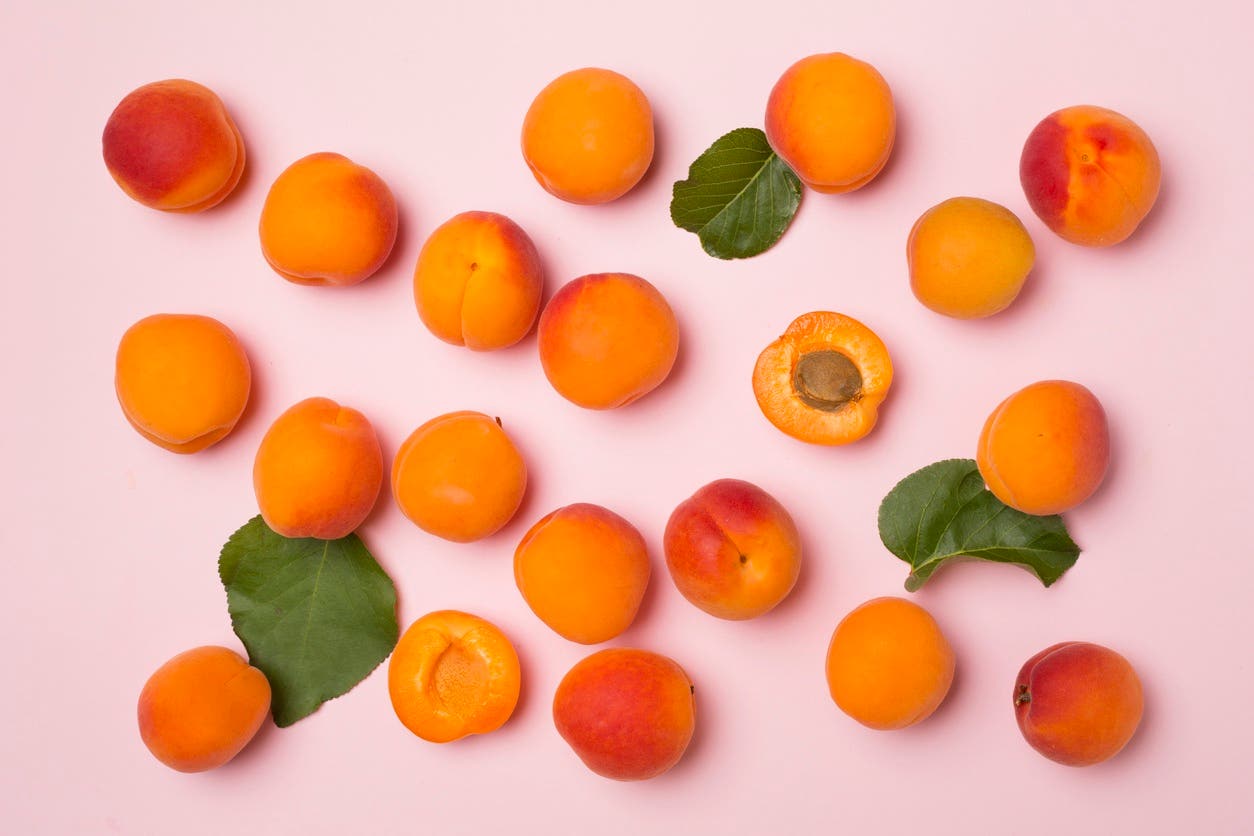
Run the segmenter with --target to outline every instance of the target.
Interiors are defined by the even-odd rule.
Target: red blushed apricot
[[[1161,165],[1157,151],[1147,134],[1126,116],[1104,108],[1084,105],[1064,108],[1043,119],[1027,138],[1020,161],[1020,180],[1031,208],[1049,228],[1069,242],[1089,246],[1106,246],[1118,243],[1129,237],[1153,207],[1160,189]]]
[[[615,648],[595,653],[576,664],[560,682],[553,701],[553,717],[558,732],[591,771],[613,780],[630,781],[652,778],[669,770],[682,758],[695,728],[695,686],[679,664],[664,656],[644,650]]]
[[[270,710],[271,690],[266,677],[237,654],[225,647],[203,646],[181,653],[165,663],[148,679],[139,697],[137,712],[141,738],[152,754],[165,765],[181,772],[201,772],[221,766],[237,755],[256,734]]]
[[[1062,513],[1079,505],[1098,489],[1108,468],[1110,447],[1106,416],[1098,399],[1085,387],[1069,381],[1051,380],[1032,384],[1006,398],[988,418],[981,433],[977,450],[977,465],[989,489],[1004,503],[1028,514],[1043,515]]]
[[[1084,642],[1064,642],[1045,649],[1027,661],[1015,679],[1014,708],[1017,722],[1024,737],[1031,746],[1047,758],[1069,766],[1088,766],[1107,760],[1120,752],[1134,735],[1143,713],[1143,688],[1133,668],[1123,656],[1103,646]]]
[[[801,543],[795,524],[785,508],[774,497],[749,482],[724,478],[704,486],[674,510],[665,528],[664,547],[668,569],[679,591],[693,604],[716,617],[737,620],[753,618],[768,612],[787,596],[797,580],[801,562]]]
[[[217,94],[202,85],[181,78],[149,83],[129,93],[114,109],[104,129],[102,141],[104,160],[112,177],[128,196],[147,206],[164,211],[190,213],[210,208],[223,200],[238,184],[245,165],[245,151],[241,135]]]

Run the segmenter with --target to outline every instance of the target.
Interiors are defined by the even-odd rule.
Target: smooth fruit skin
[[[1053,645],[1030,658],[1017,675],[1013,697],[1016,719],[1026,741],[1045,757],[1067,766],[1088,766],[1107,760],[1122,750],[1135,733],[1143,713],[1143,693],[1140,680],[1124,656],[1097,644],[1071,641]]]
[[[395,243],[398,227],[398,210],[394,196],[384,181],[369,169],[335,153],[319,152],[299,159],[282,172],[269,189],[261,214],[259,232],[263,254],[272,268],[283,277],[297,284],[349,286],[359,283],[377,271],[387,259]]]
[[[521,142],[524,159],[539,184],[559,199],[578,204],[602,204],[616,199],[632,189],[641,179],[651,163],[654,150],[654,131],[651,107],[645,94],[629,78],[607,69],[583,68],[560,75],[537,95],[524,117]]]
[[[603,777],[623,781],[645,780],[670,770],[683,756],[695,728],[695,688],[684,670],[673,660],[649,651],[624,648],[614,648],[597,652],[576,664],[559,683],[553,702],[553,717],[558,732],[590,770]]]
[[[233,651],[223,647],[203,646],[179,654],[162,665],[146,682],[138,700],[137,715],[141,738],[153,755],[165,765],[180,772],[201,772],[219,767],[234,758],[251,740],[264,722],[270,708],[271,688],[265,676]]]
[[[331,540],[346,536],[360,526],[375,504],[383,479],[382,451],[372,425],[362,413],[326,398],[315,397],[297,403],[276,419],[261,441],[254,463],[253,482],[261,513],[268,526],[282,536],[293,538],[309,537]]]
[[[516,344],[530,331],[539,311],[543,285],[543,272],[536,248],[525,232],[510,219],[497,213],[473,211],[454,216],[432,232],[419,254],[413,278],[414,301],[423,324],[440,340],[476,351],[491,351]]]
[[[1020,181],[1033,212],[1053,231],[1069,242],[1087,246],[1110,246],[1128,238],[1152,209],[1161,187],[1161,164],[1157,150],[1146,133],[1134,122],[1117,112],[1099,107],[1084,105],[1065,108],[1049,115],[1036,126],[1025,143],[1020,162]]]
[[[454,542],[470,542],[490,536],[510,521],[521,504],[527,485],[527,470],[523,458],[497,420],[479,412],[461,411],[440,416],[427,422],[414,431],[399,448],[393,463],[391,482],[394,499],[407,517],[425,531]]]
[[[869,64],[841,53],[814,54],[793,64],[776,83],[769,96],[765,119],[765,132],[772,148],[810,188],[826,193],[841,193],[859,189],[875,177],[887,163],[895,140],[896,117],[891,90],[879,72]]]
[[[391,656],[388,672],[389,696],[398,718],[414,735],[433,743],[446,743],[474,734],[484,734],[500,728],[513,713],[520,695],[521,671],[515,648],[503,632],[487,620],[459,611],[447,610],[430,613],[415,621],[403,634]]]
[[[792,517],[774,497],[751,483],[733,479],[723,479],[707,484],[673,510],[664,533],[664,549],[668,569],[679,591],[694,605],[716,617],[732,620],[752,619],[771,610],[787,596],[795,584],[801,567],[801,541]]]
[[[1043,515],[1063,513],[1083,503],[1098,489],[1109,466],[1110,444],[1106,415],[1099,401],[1086,387],[1069,381],[1053,380],[1037,382],[1007,397],[986,420],[977,447],[977,465],[989,489],[1004,503],[1028,514]]]
[[[955,671],[955,656],[939,625],[925,609],[902,598],[884,597],[866,602],[847,615],[834,630],[827,654],[826,676],[832,698],[840,709],[863,725],[876,730],[894,730],[914,725],[931,715],[947,695]]]
[[[195,213],[220,203],[239,183],[245,164],[245,150],[241,135],[218,96],[205,86],[185,79],[172,79],[146,84],[128,94],[116,107],[106,124],[102,139],[103,156],[109,173],[128,196],[151,208],[170,212]]]
[[[546,376],[557,392],[576,405],[591,409],[611,409],[629,404],[656,388],[668,377],[678,355],[679,331],[673,311],[661,293],[650,283],[636,275],[621,273],[588,274],[567,283],[550,299],[541,316],[538,329],[540,359]]]
[[[969,197],[959,197],[947,200],[931,208],[917,220],[910,233],[907,244],[907,259],[912,291],[920,302],[937,313],[962,319],[987,317],[1004,310],[1019,294],[1034,264],[1035,249],[1030,236],[1020,220],[1006,208],[990,201]]]

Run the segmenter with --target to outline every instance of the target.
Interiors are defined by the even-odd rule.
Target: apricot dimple
[[[857,367],[845,354],[834,350],[825,349],[803,353],[797,362],[793,377],[793,385],[799,398],[809,406],[829,412],[836,411],[857,398],[861,391],[862,379]]]

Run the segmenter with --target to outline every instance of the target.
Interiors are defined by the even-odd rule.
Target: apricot
[[[808,187],[824,193],[841,193],[856,190],[871,181],[884,167],[894,146],[896,122],[891,88],[874,66],[840,52],[807,56],[788,68],[771,90],[766,109],[765,130],[769,144]]]
[[[833,634],[827,654],[826,676],[832,698],[840,709],[863,725],[879,730],[901,729],[916,724],[931,715],[946,697],[956,668],[954,653],[933,617],[922,607],[901,598],[883,597],[868,601],[850,612],[839,624]]]
[[[527,471],[524,460],[497,420],[478,412],[461,411],[443,415],[426,422],[412,433],[399,448],[393,463],[391,481],[393,496],[404,514],[423,530],[453,542],[470,542],[490,536],[511,520],[521,503],[527,485]]]
[[[263,205],[259,227],[262,251],[268,263],[281,276],[297,284],[353,286],[376,272],[388,258],[398,234],[398,209],[391,190],[377,174],[339,154],[323,152],[306,156],[289,165],[272,184]]]
[[[535,98],[524,117],[521,139],[523,157],[535,178],[548,193],[575,204],[600,204],[615,200],[631,190],[641,179],[651,164],[654,151],[654,131],[651,107],[644,93],[628,78],[609,69],[585,68],[565,73],[546,86]]]
[[[126,419],[143,437],[165,449],[178,453],[195,453],[223,439],[235,426],[247,405],[251,386],[251,371],[247,355],[234,333],[221,322],[206,316],[183,314],[156,314],[136,322],[124,333],[117,350],[115,368],[115,391]]]
[[[592,409],[611,409],[631,403],[659,386],[670,373],[678,353],[679,337],[678,324],[667,301],[653,285],[638,276],[622,273],[604,273],[581,276],[565,285],[550,299],[541,316],[538,329],[540,359],[547,378],[559,394],[577,405]]]
[[[987,317],[1008,307],[1019,293],[1034,264],[1035,249],[1027,230],[1012,212],[999,204],[973,197],[960,197],[947,200],[931,208],[916,221],[909,235],[907,246],[907,259],[912,290],[918,300],[933,311],[952,317],[964,319]]]
[[[651,569],[645,541],[636,528],[620,516],[600,506],[580,503],[559,508],[536,523],[522,539],[514,555],[515,581],[525,601],[541,620],[565,639],[584,644],[596,644],[612,638],[626,630],[634,620],[650,578]]]
[[[622,781],[644,780],[665,773],[681,759],[691,739],[695,726],[695,688],[685,671],[672,659],[649,651],[624,648],[611,648],[592,654],[575,665],[561,681],[554,696],[553,715],[557,731],[590,770],[604,777]]]
[[[511,642],[499,628],[482,618],[459,611],[446,610],[427,614],[410,625],[394,648],[389,665],[388,685],[391,701],[398,718],[415,735],[432,743],[446,743],[469,735],[489,733],[502,726],[511,716],[519,698],[521,678],[519,659]]]
[[[1158,153],[1147,134],[1135,123],[1121,114],[1104,108],[1085,105],[1065,108],[1045,117],[1028,136],[1020,161],[1020,180],[1031,208],[1050,229],[1069,242],[1087,246],[1110,246],[1128,238],[1152,209],[1160,190],[1161,166]]]
[[[370,421],[361,413],[327,398],[317,397],[300,401],[280,415],[268,429],[261,442],[254,461],[253,482],[261,514],[271,529],[288,538],[310,537],[329,540],[344,537],[360,526],[375,504],[384,477],[381,447]]]
[[[1027,514],[1046,515],[1062,513],[1076,507],[1092,495],[1100,485],[1108,468],[1110,447],[1106,416],[1100,402],[1088,389],[1079,384],[1059,379],[1034,383],[1003,400],[986,421],[978,442],[977,465],[988,487],[1002,502]]]
[[[102,137],[103,156],[109,173],[126,194],[144,206],[169,212],[190,213],[206,210],[222,201],[239,183],[245,164],[245,148],[239,131],[218,96],[207,87],[186,79],[171,79],[143,85],[124,97],[108,118]]]
[[[801,563],[801,543],[794,521],[785,508],[770,494],[753,484],[735,479],[723,479],[707,484],[673,510],[664,533],[664,549],[668,569],[679,591],[694,605],[716,617],[733,620],[751,619],[770,611],[788,595],[797,580]]]
[[[753,374],[753,387],[757,402],[766,418],[787,435],[812,444],[840,445],[860,440],[876,426],[878,409],[892,384],[893,368],[886,346],[874,332],[853,318],[834,312],[811,312],[795,319],[781,337],[766,347],[758,357]]]
[[[146,682],[139,697],[137,712],[140,735],[150,752],[165,765],[180,772],[201,772],[219,767],[233,759],[250,741],[261,727],[270,709],[271,688],[264,674],[227,647],[201,646],[181,653],[163,664]]]
[[[1016,720],[1025,739],[1037,751],[1049,759],[1070,766],[1088,766],[1107,760],[1120,752],[1134,735],[1143,713],[1143,695],[1140,681],[1130,663],[1115,651],[1096,644],[1072,641],[1053,645],[1030,658],[1017,675],[1013,697]]]

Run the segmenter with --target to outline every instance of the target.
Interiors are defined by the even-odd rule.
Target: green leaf
[[[1076,562],[1080,550],[1069,535],[1061,516],[1033,516],[1003,505],[984,485],[975,460],[955,459],[937,462],[912,473],[896,485],[880,504],[878,519],[880,537],[887,549],[912,567],[905,584],[907,591],[917,591],[945,561],[961,557],[1017,564],[1031,571],[1048,587]]]
[[[670,208],[672,220],[680,228],[697,234],[705,251],[712,256],[723,259],[745,258],[760,254],[774,245],[788,228],[800,204],[802,185],[795,173],[772,150],[763,131],[752,128],[740,128],[723,135],[691,164],[687,179],[675,182]]]
[[[258,515],[236,531],[222,548],[218,571],[226,589],[232,626],[248,650],[250,662],[266,675],[272,688],[272,712],[277,725],[284,728],[312,713],[324,702],[344,694],[364,678],[388,656],[397,641],[396,592],[392,581],[354,533],[340,540],[288,539],[272,531]]]

